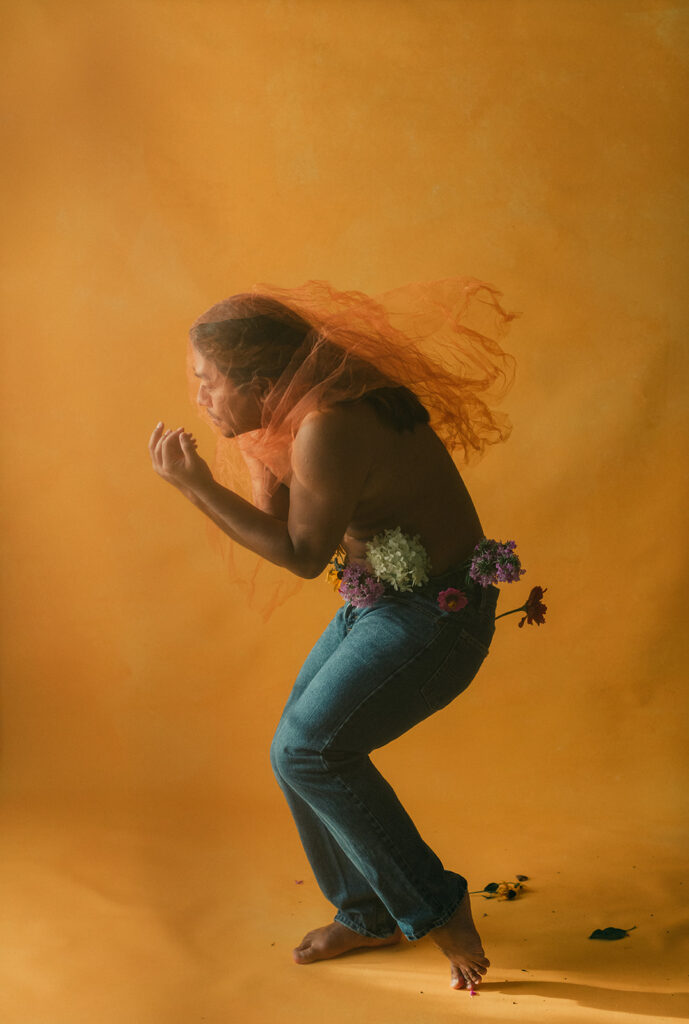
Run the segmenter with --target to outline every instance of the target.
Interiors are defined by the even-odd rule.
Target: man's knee
[[[279,725],[271,741],[270,752],[270,759],[274,774],[279,778],[283,776],[283,769],[285,766],[285,749],[283,740],[281,727]]]
[[[295,754],[299,744],[299,736],[289,719],[282,719],[273,737],[270,749],[270,758],[274,773],[278,777],[286,780],[292,777],[296,761]]]
[[[323,771],[324,765],[322,756],[313,739],[288,720],[280,723],[271,743],[270,752],[271,765],[276,776],[286,781],[295,782],[300,779]]]

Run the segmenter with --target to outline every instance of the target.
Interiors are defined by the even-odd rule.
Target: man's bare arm
[[[150,445],[152,461],[157,472],[178,488],[231,538],[264,558],[304,578],[314,578],[324,569],[342,537],[358,501],[368,469],[364,445],[357,443],[348,414],[332,411],[313,414],[304,421],[293,444],[292,473],[287,522],[262,510],[216,482],[207,465],[197,453],[190,437],[180,430],[163,434],[161,425],[153,432]]]
[[[274,475],[260,460],[251,456],[239,438],[239,447],[249,472],[251,483],[253,504],[258,508],[282,520],[287,522],[289,511],[289,488],[283,484],[278,484]]]

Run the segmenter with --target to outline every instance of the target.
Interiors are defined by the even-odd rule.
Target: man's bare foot
[[[300,945],[293,950],[293,957],[296,963],[304,964],[335,957],[356,948],[385,946],[399,943],[401,939],[401,933],[398,928],[393,935],[387,938],[371,938],[353,931],[339,922],[335,921],[328,925],[311,931],[305,936]]]
[[[470,898],[467,892],[454,914],[446,924],[431,931],[430,936],[436,944],[448,958],[451,964],[451,987],[458,989],[469,988],[479,985],[491,962],[485,956],[480,937],[475,927],[471,911]]]

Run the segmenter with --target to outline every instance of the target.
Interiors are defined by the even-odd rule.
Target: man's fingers
[[[157,424],[152,433],[149,440],[149,450],[153,456],[157,444],[162,434],[164,426],[162,421]]]
[[[171,429],[168,429],[161,433],[155,446],[155,458],[158,463],[162,462],[164,451],[164,446],[167,439],[171,433]]]
[[[181,453],[181,447],[180,434],[184,431],[182,427],[168,431],[163,437],[160,443],[162,464],[164,469],[168,469],[178,460]]]
[[[190,434],[183,432],[180,436],[180,443],[185,456],[192,456],[196,454],[197,448],[197,443]]]
[[[163,452],[172,448],[179,443],[179,437],[183,428],[178,428],[175,430],[167,430],[160,440],[160,445]]]
[[[156,446],[158,454],[162,453],[163,447],[165,442],[172,432],[170,427],[161,434],[159,438]]]
[[[184,427],[170,428],[165,429],[162,421],[157,424],[152,433],[149,442],[149,449],[154,466],[157,470],[166,472],[172,469],[175,463],[179,463],[180,456],[184,457],[195,454],[197,449],[197,442],[193,435],[185,431]]]

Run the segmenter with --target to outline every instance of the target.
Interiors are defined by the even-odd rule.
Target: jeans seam
[[[415,874],[413,870],[405,858],[401,857],[398,850],[382,824],[372,813],[369,808],[361,799],[347,784],[340,774],[326,761],[325,752],[320,752],[323,765],[327,772],[334,777],[361,811],[367,816],[387,848],[393,855],[407,883],[411,885],[428,906],[432,907],[431,895],[422,882]]]

